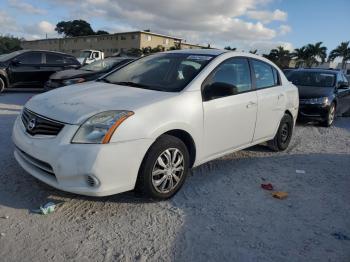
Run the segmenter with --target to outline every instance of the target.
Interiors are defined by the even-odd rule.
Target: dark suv
[[[6,88],[23,87],[43,87],[45,82],[48,80],[50,75],[61,70],[71,68],[76,68],[80,66],[80,64],[75,57],[63,53],[47,51],[40,51],[22,50],[3,55],[0,55],[0,92]]]

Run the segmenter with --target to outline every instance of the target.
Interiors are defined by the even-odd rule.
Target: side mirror
[[[219,82],[213,82],[215,83],[208,84],[204,86],[203,91],[203,101],[207,101],[228,96],[230,96],[238,94],[238,91],[236,86],[227,83]]]
[[[11,60],[11,65],[16,66],[20,65],[21,63],[17,58],[13,58],[15,59]]]
[[[349,83],[344,81],[340,81],[338,84],[338,88],[341,89],[347,89],[349,87]]]

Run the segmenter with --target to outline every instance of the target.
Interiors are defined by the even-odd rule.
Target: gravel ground
[[[350,240],[339,240],[331,234],[339,232],[350,238],[350,118],[338,118],[333,128],[326,128],[298,123],[289,149],[282,153],[272,153],[262,146],[254,147],[211,162],[194,169],[181,191],[170,201],[156,202],[139,198],[131,192],[103,198],[92,198],[65,193],[49,187],[26,174],[16,163],[13,156],[13,145],[10,138],[13,122],[24,102],[34,94],[28,93],[6,93],[0,97],[0,218],[0,261],[61,261],[65,260],[82,261],[288,261],[350,261]],[[277,189],[290,193],[286,200],[273,199],[269,192],[261,189],[259,184],[270,181]],[[30,211],[50,201],[59,203],[55,213],[46,216],[36,214]],[[305,174],[296,173],[296,169],[305,170]]]

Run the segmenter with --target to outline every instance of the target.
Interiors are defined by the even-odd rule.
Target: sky
[[[38,39],[48,37],[59,37],[54,30],[56,24],[60,21],[64,20],[83,19],[89,22],[94,30],[106,30],[111,33],[124,31],[149,29],[153,32],[176,36],[196,44],[209,44],[213,47],[221,48],[228,46],[247,51],[257,49],[259,53],[264,53],[280,45],[291,50],[309,43],[323,42],[329,51],[333,49],[343,41],[350,41],[350,0],[207,0],[56,0],[0,0],[0,34],[5,35],[9,34],[27,39]]]

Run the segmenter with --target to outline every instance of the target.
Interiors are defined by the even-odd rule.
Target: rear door
[[[59,54],[51,53],[45,53],[44,56],[44,64],[42,65],[41,72],[40,80],[43,85],[49,78],[55,72],[63,70],[65,65],[64,66],[65,60],[65,56]]]
[[[253,138],[257,111],[257,98],[256,91],[252,88],[252,84],[249,63],[247,58],[230,58],[221,63],[208,77],[203,83],[203,87],[217,83],[216,88],[220,89],[220,83],[231,85],[235,89],[234,94],[224,95],[203,102],[204,120],[204,134],[205,154],[207,158],[238,148],[251,143]]]
[[[251,63],[256,87],[258,100],[257,119],[254,137],[254,141],[262,140],[273,137],[279,125],[281,119],[284,113],[286,101],[285,92],[284,88],[281,84],[281,82],[278,71],[274,67],[269,64],[259,60],[251,59]]]
[[[342,73],[338,73],[337,80],[337,93],[338,99],[337,112],[338,114],[342,114],[350,110],[350,88],[348,87],[339,87],[339,84],[344,82],[348,83],[348,81],[346,77]]]
[[[33,51],[34,52],[27,52],[17,57],[16,56],[17,63],[11,63],[9,67],[10,85],[14,87],[37,87],[40,83],[40,74],[41,66],[43,63],[43,57],[41,52],[37,52]]]

